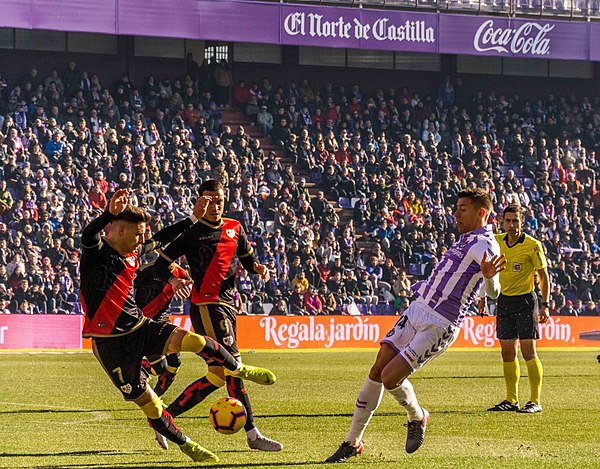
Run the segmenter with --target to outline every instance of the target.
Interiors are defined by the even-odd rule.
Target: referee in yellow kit
[[[542,411],[540,399],[543,371],[542,365],[536,353],[536,341],[539,337],[538,323],[546,323],[549,317],[549,308],[550,282],[547,269],[547,262],[540,242],[523,232],[523,210],[518,204],[511,204],[504,209],[502,222],[505,233],[495,235],[502,253],[506,258],[506,269],[500,273],[501,294],[498,298],[497,309],[497,337],[500,341],[503,361],[503,369],[507,392],[506,399],[487,411],[515,411],[523,413],[534,413]],[[518,401],[518,385],[520,370],[517,354],[519,343],[523,357],[526,362],[530,387],[530,400],[520,409]],[[542,298],[541,307],[538,306],[538,298],[535,292],[534,277],[538,276]],[[486,300],[484,296],[479,303],[480,314],[486,314]]]

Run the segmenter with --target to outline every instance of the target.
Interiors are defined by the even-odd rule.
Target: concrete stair
[[[243,112],[236,108],[224,108],[222,111],[222,126],[230,126],[232,134],[235,134],[240,126],[243,126],[245,132],[252,137],[259,139],[261,146],[267,155],[271,151],[275,152],[279,158],[282,165],[293,164],[291,160],[285,156],[282,150],[272,143],[270,139],[262,134],[257,126],[253,125]],[[331,202],[340,219],[341,225],[344,226],[352,219],[353,210],[340,207],[338,201],[332,201]],[[369,240],[367,236],[362,233],[357,234],[357,245],[368,251],[373,248],[374,242]],[[319,190],[325,190],[325,185],[306,182],[311,197],[315,197]],[[295,174],[301,176],[307,176],[307,174],[295,169]]]

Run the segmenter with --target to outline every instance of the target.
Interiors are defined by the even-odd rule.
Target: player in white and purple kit
[[[487,221],[492,208],[492,202],[489,194],[481,189],[460,191],[455,214],[461,237],[444,255],[438,265],[427,280],[415,286],[415,296],[409,308],[383,340],[375,362],[358,396],[349,432],[341,446],[326,462],[345,462],[348,458],[362,453],[364,447],[362,438],[370,419],[382,400],[384,389],[388,391],[407,412],[408,420],[408,431],[405,450],[409,453],[415,452],[422,444],[429,415],[418,403],[414,389],[407,378],[426,363],[444,352],[455,340],[466,312],[474,300],[481,294],[496,298],[500,291],[498,273],[504,269],[505,260],[501,254],[499,246]]]

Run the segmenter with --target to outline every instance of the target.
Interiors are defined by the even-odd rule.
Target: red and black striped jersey
[[[256,259],[242,226],[236,219],[223,218],[219,223],[215,224],[201,218],[195,225],[169,244],[163,253],[166,263],[176,259],[183,255],[186,257],[194,284],[191,299],[194,304],[217,303],[233,304],[233,297],[236,268],[235,256],[237,256],[244,267],[251,273],[256,273],[253,266]]]
[[[154,262],[141,266],[134,283],[135,291],[135,300],[139,308],[141,308],[143,315],[157,321],[169,320],[167,312],[169,304],[174,295],[174,291],[169,281],[172,276],[176,277],[180,279],[184,279],[188,276],[186,270],[174,263],[169,266],[166,262]]]
[[[114,249],[100,234],[104,227],[115,217],[106,211],[87,226],[82,233],[82,254],[80,264],[80,276],[81,280],[80,299],[85,316],[82,337],[102,337],[123,335],[133,331],[142,324],[144,317],[134,300],[134,281],[139,265],[139,255],[161,247],[164,242],[173,239],[194,223],[189,219],[185,219],[155,234],[153,238],[148,240],[134,252],[123,255]]]

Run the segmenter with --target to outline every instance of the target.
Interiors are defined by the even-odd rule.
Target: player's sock
[[[151,427],[171,441],[179,445],[183,445],[187,441],[187,437],[181,432],[174,422],[171,414],[167,410],[163,410],[161,417],[153,419],[147,418]]]
[[[256,439],[261,434],[258,432],[250,434],[249,432],[256,428],[254,423],[252,407],[245,387],[242,379],[232,376],[226,376],[227,388],[229,396],[238,399],[245,407],[247,415],[247,420],[244,428],[247,433],[247,436],[252,440]]]
[[[165,360],[165,371],[160,375],[157,383],[154,389],[157,395],[162,396],[172,384],[175,378],[181,364],[180,355],[179,353],[175,353],[167,356]]]
[[[156,384],[154,390],[157,396],[161,396],[166,392],[173,382],[177,374],[169,370],[167,370],[159,376]]]
[[[217,364],[229,370],[237,370],[242,366],[225,348],[221,346],[211,338],[189,332],[182,338],[181,349],[183,351],[192,352],[197,354],[205,360],[211,360]]]
[[[246,431],[247,438],[253,441],[257,439],[259,436],[263,436],[262,435],[256,426],[251,429]]]
[[[146,359],[142,359],[141,366],[146,372],[148,375],[152,375],[152,366],[150,362]]]
[[[409,380],[405,379],[399,387],[388,391],[405,410],[406,410],[409,422],[422,420],[424,416],[423,410],[419,404],[413,387]]]
[[[353,414],[351,425],[345,441],[350,443],[354,447],[358,447],[362,439],[367,426],[373,414],[380,404],[383,396],[384,389],[383,384],[374,381],[367,377],[358,395]]]
[[[213,373],[208,372],[207,375],[201,378],[190,385],[168,406],[167,411],[175,417],[189,410],[202,401],[213,392],[223,386],[226,383]]]
[[[518,401],[518,385],[520,374],[520,367],[519,362],[517,357],[514,361],[510,362],[503,362],[503,370],[506,387],[507,395],[506,400],[515,405]]]
[[[540,400],[542,383],[543,373],[543,368],[541,362],[537,356],[532,359],[527,361],[526,362],[528,372],[528,376],[530,388],[530,401],[540,406]]]

